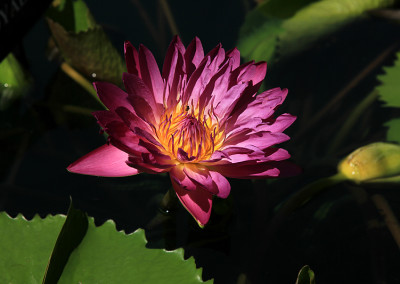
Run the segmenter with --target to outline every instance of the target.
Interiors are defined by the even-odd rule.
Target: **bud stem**
[[[66,74],[77,83],[92,95],[106,110],[106,108],[104,105],[100,100],[97,95],[96,91],[91,83],[74,69],[68,64],[64,62],[64,63],[61,64],[61,68],[64,73]]]

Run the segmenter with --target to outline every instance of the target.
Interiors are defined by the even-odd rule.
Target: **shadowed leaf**
[[[80,243],[84,237],[88,228],[88,222],[86,214],[79,210],[75,209],[71,200],[70,206],[66,220],[57,239],[55,246],[52,253],[48,264],[43,282],[43,284],[47,284],[56,283],[59,279],[67,262],[69,257],[72,252]]]

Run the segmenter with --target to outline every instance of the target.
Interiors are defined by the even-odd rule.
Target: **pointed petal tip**
[[[70,172],[79,174],[96,176],[109,177],[121,177],[135,175],[140,172],[135,168],[128,166],[126,162],[128,158],[128,154],[109,144],[105,144],[90,152],[73,163],[68,166],[67,169]]]
[[[212,194],[198,187],[194,190],[186,190],[182,188],[176,183],[174,179],[171,179],[172,184],[177,196],[186,210],[191,214],[201,228],[203,228],[208,222],[210,218],[212,206]]]

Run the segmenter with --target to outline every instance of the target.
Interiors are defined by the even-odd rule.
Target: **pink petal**
[[[140,124],[136,123],[138,122],[137,116],[136,118],[135,115],[124,108],[121,107],[116,110],[117,113],[122,119],[132,132],[139,136],[144,138],[155,145],[159,146],[163,147],[162,146],[159,142],[153,135],[152,130],[149,128],[140,127]]]
[[[125,107],[126,108],[131,111],[133,111],[133,109],[127,98],[128,98],[128,94],[116,86],[110,83],[106,82],[94,82],[93,84],[100,99],[107,108],[112,111],[121,106]]]
[[[252,85],[256,85],[263,81],[265,77],[267,69],[267,64],[266,62],[262,62],[254,63],[254,60],[253,62],[249,62],[245,64],[244,64],[235,70],[234,75],[237,79],[237,83],[242,83],[251,81]]]
[[[88,175],[108,177],[120,177],[134,175],[138,174],[140,172],[138,170],[127,165],[126,161],[128,160],[128,154],[111,145],[105,144],[84,156],[79,159],[66,168],[71,172]]]
[[[204,227],[208,222],[211,214],[212,204],[212,195],[200,187],[194,190],[186,190],[181,187],[176,183],[174,179],[171,178],[172,185],[176,193],[182,204],[190,214],[191,214],[201,227]]]
[[[185,49],[180,39],[176,36],[169,46],[164,62],[163,68],[163,72],[162,76],[166,81],[165,91],[164,96],[164,104],[166,103],[168,107],[175,107],[177,100],[177,94],[180,93],[180,88],[183,80],[186,76],[184,71],[186,68],[184,58]]]
[[[268,122],[258,126],[257,129],[259,131],[281,132],[282,132],[286,129],[296,120],[296,116],[295,116],[285,113],[274,119],[269,120]]]
[[[221,198],[225,198],[229,195],[230,191],[230,185],[228,181],[221,174],[216,172],[210,171],[205,166],[186,163],[187,164],[183,164],[175,166],[170,172],[170,177],[175,181],[177,185],[186,190],[196,190],[200,187],[208,192]]]
[[[240,53],[238,49],[236,48],[232,48],[234,49],[229,50],[226,54],[227,57],[231,58],[232,64],[232,70],[234,70],[240,66]]]
[[[175,76],[176,72],[176,68],[179,68],[179,74],[182,74],[184,69],[181,67],[184,67],[184,60],[180,61],[180,64],[177,65],[178,57],[181,57],[183,60],[183,56],[185,53],[185,48],[180,39],[178,36],[175,36],[170,44],[170,45],[168,49],[164,60],[162,74],[162,78],[163,78],[172,85],[172,82]]]
[[[290,137],[283,133],[272,133],[267,131],[265,132],[259,132],[246,135],[242,135],[238,134],[230,137],[224,142],[223,147],[226,147],[230,145],[240,147],[254,146],[259,148],[263,150],[274,145],[284,142],[290,139]]]
[[[125,41],[124,46],[124,50],[125,58],[127,69],[128,72],[137,76],[141,77],[141,75],[139,65],[139,58],[138,53],[136,49],[129,41]]]
[[[153,55],[145,46],[141,45],[139,49],[139,58],[141,78],[143,79],[143,81],[147,86],[154,96],[155,101],[159,104],[163,104],[163,94],[164,86],[162,78],[157,64]]]
[[[188,75],[190,77],[194,70],[199,66],[202,61],[204,57],[204,53],[203,48],[201,42],[199,38],[195,37],[192,41],[188,46],[184,56],[186,64],[186,72]]]
[[[175,165],[175,164],[170,163],[172,162],[170,159],[169,163],[165,163],[165,159],[162,157],[156,157],[158,156],[151,154],[153,153],[141,153],[141,155],[139,156],[129,156],[128,165],[129,165],[136,168],[142,172],[148,173],[151,174],[156,174],[170,171]]]
[[[204,188],[207,189],[211,188],[213,185],[213,181],[207,168],[203,166],[194,164],[186,163],[183,168],[183,172],[194,182],[198,184]]]
[[[183,164],[179,164],[170,170],[170,176],[171,180],[172,180],[183,189],[188,190],[195,190],[200,187],[202,186],[191,179],[188,176],[183,170],[184,168]]]
[[[215,112],[218,117],[222,118],[223,121],[228,118],[228,116],[230,113],[234,108],[237,102],[238,102],[244,91],[248,86],[248,84],[247,83],[243,84],[237,85],[229,89],[230,90],[226,93],[224,98],[220,97],[218,102],[214,102],[216,103],[215,108]]]
[[[246,102],[242,101],[242,100],[238,102],[230,117],[227,122],[226,129],[227,127],[227,134],[231,131],[237,132],[239,128],[253,128],[254,125],[250,126],[248,125],[253,123],[255,118],[262,119],[267,119],[272,116],[277,107],[282,104],[286,97],[288,90],[286,89],[275,88],[264,92],[252,98]]]
[[[153,95],[148,88],[140,78],[135,75],[127,73],[123,73],[123,81],[126,89],[129,94],[128,100],[133,107],[136,114],[141,117],[145,120],[154,124],[158,120],[160,115],[162,111],[162,105],[156,103]]]
[[[260,163],[249,165],[231,164],[211,166],[208,166],[211,170],[216,171],[225,176],[233,178],[246,179],[260,178],[279,177],[288,177],[296,175],[301,172],[300,168],[296,165],[290,162],[284,161],[274,161],[270,162]]]
[[[224,176],[217,172],[213,171],[209,171],[210,174],[214,183],[213,189],[210,192],[217,196],[221,198],[227,198],[230,193],[231,187],[229,182]]]

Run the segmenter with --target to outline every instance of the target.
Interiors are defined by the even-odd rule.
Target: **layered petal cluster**
[[[134,175],[143,172],[153,174],[168,172],[177,195],[184,206],[202,227],[208,222],[211,211],[213,194],[224,199],[229,195],[231,187],[226,177],[246,179],[275,177],[293,174],[294,167],[284,161],[291,156],[286,150],[273,146],[290,139],[283,131],[294,122],[295,117],[289,114],[283,114],[277,117],[272,116],[277,107],[282,104],[287,94],[287,89],[274,88],[257,95],[258,90],[265,76],[267,67],[265,62],[240,64],[240,54],[236,48],[226,52],[220,44],[205,55],[200,41],[197,37],[185,48],[178,36],[171,43],[166,55],[161,73],[151,52],[142,45],[137,51],[129,42],[125,42],[125,56],[128,72],[123,74],[124,91],[110,83],[102,82],[94,83],[98,96],[108,109],[93,113],[99,124],[109,136],[108,143],[91,152],[69,166],[68,170],[72,172],[97,176],[114,177]]]

